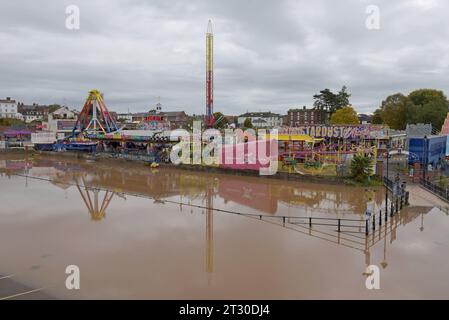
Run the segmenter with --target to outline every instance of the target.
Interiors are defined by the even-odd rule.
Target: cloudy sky
[[[205,1],[183,0],[68,0],[11,1],[1,0],[0,8],[0,97],[10,96],[26,103],[58,103],[80,108],[89,89],[96,88],[103,92],[109,109],[120,111],[145,111],[156,104],[159,96],[165,110],[184,110],[190,114],[205,113],[205,33],[208,19],[213,19],[215,46],[215,110],[228,114],[238,114],[248,111],[273,111],[283,113],[289,108],[312,104],[314,94],[325,88],[337,91],[345,84],[352,94],[351,102],[359,112],[372,112],[388,94],[427,87],[440,89],[448,92],[449,40],[449,0],[368,0],[316,1],[210,0]],[[80,10],[80,30],[66,29],[67,5],[77,5]],[[370,30],[365,25],[371,15],[366,10],[369,5],[377,5],[380,15],[379,30]]]

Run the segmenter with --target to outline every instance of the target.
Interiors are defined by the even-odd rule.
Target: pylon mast
[[[207,127],[212,127],[214,123],[213,112],[213,36],[212,23],[210,19],[207,26],[206,39],[206,116],[205,123]]]

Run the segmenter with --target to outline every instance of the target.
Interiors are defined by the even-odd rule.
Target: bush
[[[0,118],[0,125],[5,126],[24,126],[25,124],[25,122],[21,120],[12,118]]]
[[[304,167],[308,169],[310,168],[317,169],[321,167],[321,163],[319,161],[313,160],[308,160],[304,163]]]
[[[351,175],[354,180],[358,182],[366,182],[373,173],[372,164],[373,166],[373,161],[371,158],[364,156],[360,155],[356,155],[352,160],[350,165]]]

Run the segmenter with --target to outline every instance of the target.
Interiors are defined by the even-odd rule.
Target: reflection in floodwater
[[[43,157],[38,157],[32,161],[12,159],[0,161],[0,171],[7,175],[21,174],[47,180],[61,188],[76,187],[93,221],[99,221],[105,218],[107,209],[115,196],[133,195],[151,198],[157,203],[178,203],[182,212],[182,205],[205,209],[206,217],[205,244],[205,270],[210,277],[214,268],[214,211],[229,212],[229,203],[254,211],[242,212],[240,208],[236,209],[241,216],[275,224],[322,240],[347,247],[363,253],[366,266],[372,265],[371,250],[378,242],[383,244],[383,256],[380,265],[384,268],[388,267],[387,256],[387,247],[396,239],[398,227],[421,217],[420,231],[424,231],[424,215],[432,208],[428,207],[410,207],[385,221],[366,236],[363,222],[356,231],[345,230],[338,232],[332,227],[321,227],[298,223],[298,219],[289,218],[297,216],[334,217],[340,218],[347,216],[364,222],[364,213],[367,200],[364,189],[335,185],[328,185],[283,181],[226,175],[214,175],[169,169],[151,169],[127,163],[113,164],[106,162],[90,162],[73,159],[55,160]],[[378,208],[382,208],[383,194],[382,189],[371,191],[369,197],[373,198]],[[177,196],[181,197],[179,201],[174,200]]]
[[[213,253],[214,255],[213,249],[214,245],[213,240],[213,203],[212,190],[210,186],[209,186],[206,193],[206,205],[207,209],[206,218],[206,272],[211,275],[213,271]]]
[[[92,220],[98,221],[102,220],[105,216],[107,207],[108,207],[115,193],[111,191],[107,190],[104,193],[103,199],[99,207],[99,196],[101,191],[96,188],[91,188],[87,187],[83,178],[81,178],[83,184],[81,187],[79,182],[76,183],[76,186],[83,200],[83,201],[87,208]]]
[[[22,172],[27,171],[34,176],[48,176],[55,185],[73,182],[75,176],[81,174],[86,178],[87,187],[94,187],[132,194],[144,195],[156,199],[165,199],[175,196],[185,197],[190,203],[200,199],[204,199],[209,187],[213,185],[211,198],[219,198],[223,200],[225,206],[229,202],[243,206],[257,213],[261,212],[274,215],[294,215],[336,216],[343,217],[347,215],[363,216],[366,208],[367,197],[371,197],[365,189],[335,185],[328,185],[303,182],[299,183],[270,179],[263,179],[255,177],[243,177],[228,175],[214,175],[170,169],[152,170],[131,164],[125,163],[118,165],[107,162],[92,162],[80,161],[76,159],[52,160],[48,158],[38,157],[30,162],[14,160],[0,160],[0,167],[6,172]],[[371,189],[377,208],[381,209],[384,198],[382,188]]]

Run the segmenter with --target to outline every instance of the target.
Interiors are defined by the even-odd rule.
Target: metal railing
[[[403,206],[409,204],[409,193],[405,188],[405,183],[400,184],[399,182],[396,182],[384,176],[383,181],[384,185],[392,195],[393,202],[396,202],[396,206],[401,208],[402,209]]]
[[[442,199],[447,202],[449,202],[449,189],[441,187],[428,180],[421,178],[420,181],[420,185],[426,189],[427,190],[436,195]]]

